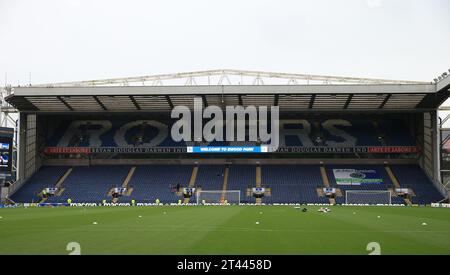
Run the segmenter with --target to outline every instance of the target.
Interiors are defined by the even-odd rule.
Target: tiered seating
[[[323,186],[320,167],[315,165],[262,165],[262,186],[271,188],[271,195],[263,198],[263,203],[329,203],[328,199],[324,197],[318,197],[316,189]],[[122,196],[118,202],[128,202],[134,199],[138,202],[154,202],[157,198],[163,203],[177,202],[181,198],[170,188],[177,185],[188,186],[193,167],[189,165],[148,165],[137,167],[127,187],[133,188],[132,196]],[[107,193],[111,188],[121,186],[129,171],[131,166],[85,166],[73,168],[72,172],[65,180],[61,188],[65,189],[61,195],[49,198],[46,202],[66,202],[69,197],[74,202],[100,202],[104,199],[111,201]],[[343,194],[348,190],[387,190],[395,187],[383,165],[332,165],[325,168],[331,187],[340,188]],[[391,167],[402,188],[412,188],[416,195],[412,199],[413,203],[426,204],[439,201],[443,198],[419,166],[413,165],[395,165]],[[54,187],[56,183],[63,175],[69,167],[43,167],[19,190],[12,196],[13,200],[20,203],[40,201],[39,193],[46,187]],[[247,188],[256,186],[256,167],[252,165],[231,165],[229,169],[227,190],[241,190],[241,202],[255,202],[255,198],[246,196]],[[353,169],[376,170],[383,180],[384,184],[353,186],[337,185],[332,169]],[[203,165],[199,167],[195,183],[195,187],[205,190],[222,190],[223,186],[225,165]],[[399,197],[392,197],[392,203],[404,203],[403,199]],[[336,198],[336,203],[345,203],[345,196]],[[195,201],[195,196],[191,201]]]
[[[180,199],[170,187],[178,185],[187,186],[192,172],[193,167],[189,165],[148,165],[137,167],[134,174],[129,183],[129,187],[134,189],[130,197],[124,196],[119,199],[119,202],[130,202],[133,198],[137,202],[143,202],[154,203],[156,199],[159,199],[161,203],[175,203]]]
[[[241,190],[241,203],[255,203],[255,197],[246,197],[247,188],[255,187],[256,173],[256,167],[253,165],[232,165],[230,167],[228,181],[228,190]]]
[[[200,188],[203,190],[222,190],[223,185],[224,171],[225,167],[221,165],[200,165],[199,168],[196,181],[195,186]]]
[[[202,190],[206,191],[210,190],[217,191],[223,189],[225,166],[221,165],[202,165],[198,167],[198,171],[195,183],[195,187]],[[197,198],[195,193],[194,195],[190,200],[191,202],[195,202]],[[230,190],[229,186],[227,189]],[[242,200],[242,193],[241,198]]]
[[[38,202],[42,199],[37,195],[45,188],[50,187],[54,187],[56,183],[64,174],[67,171],[68,167],[62,166],[44,166],[39,169],[39,171],[32,176],[11,198],[14,201],[18,203],[23,203]]]
[[[48,199],[47,202],[66,202],[70,198],[74,203],[93,202],[100,202],[104,199],[110,201],[111,199],[107,194],[110,189],[114,187],[120,187],[130,168],[130,166],[82,166],[78,167],[75,167],[71,174],[66,179],[62,187],[65,189],[61,196],[55,196]]]
[[[264,203],[309,203],[313,202],[322,203],[329,203],[328,199],[324,197],[321,198],[317,196],[316,188],[323,185],[321,176],[319,166],[309,165],[266,165],[262,167],[262,185],[266,187],[270,187],[272,195],[263,199]]]
[[[419,166],[415,165],[399,165],[391,167],[393,171],[401,185],[402,188],[411,188],[415,192],[416,196],[411,198],[413,203],[422,204],[428,204],[433,202],[437,202],[443,199],[443,197],[423,171]]]

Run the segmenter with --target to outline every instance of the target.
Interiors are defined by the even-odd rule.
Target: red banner
[[[368,153],[417,153],[419,152],[419,148],[415,146],[378,146],[376,147],[368,147]]]
[[[90,148],[86,147],[48,147],[43,151],[47,154],[90,154],[91,152]]]

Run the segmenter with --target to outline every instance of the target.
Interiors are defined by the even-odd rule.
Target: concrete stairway
[[[326,170],[327,169],[323,166],[321,166],[320,169],[321,174],[322,178],[323,184],[325,187],[325,188],[329,188],[330,186],[330,184]],[[335,204],[336,202],[337,201],[333,198],[329,198],[329,203],[331,204]],[[337,192],[336,195],[337,196],[338,196]]]
[[[258,165],[256,168],[256,187],[258,188],[262,187],[262,173],[261,166]],[[262,198],[256,198],[256,204],[262,204]]]
[[[220,202],[224,202],[225,198],[226,200],[225,195],[227,190],[228,184],[229,171],[229,167],[228,164],[225,168],[224,173],[223,183],[222,190],[222,194],[220,200]]]
[[[55,186],[55,187],[59,189],[63,184],[66,179],[71,173],[73,170],[73,168],[69,168],[65,173],[58,181]]]

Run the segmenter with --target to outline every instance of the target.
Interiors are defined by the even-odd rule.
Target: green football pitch
[[[79,243],[81,254],[199,254],[203,255],[226,254],[368,254],[367,245],[372,242],[379,243],[381,254],[450,254],[450,209],[442,209],[426,207],[353,207],[336,206],[331,207],[331,213],[318,213],[318,207],[308,207],[309,211],[305,213],[291,206],[194,206],[190,207],[163,206],[153,207],[22,208],[0,209],[0,254],[69,254],[67,244],[71,242]]]

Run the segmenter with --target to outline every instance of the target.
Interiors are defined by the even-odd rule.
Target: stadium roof
[[[428,82],[400,80],[365,78],[317,75],[271,72],[241,70],[223,69],[218,70],[212,70],[166,74],[151,75],[135,77],[131,77],[107,79],[80,81],[36,85],[40,87],[61,87],[84,86],[129,86],[135,84],[145,86],[149,85],[154,86],[194,85],[239,85],[250,84],[254,85],[275,84],[370,84],[429,84]]]
[[[193,97],[201,96],[205,106],[214,105],[223,106],[232,105],[279,106],[281,111],[290,112],[319,111],[413,111],[434,110],[448,98],[448,88],[437,91],[436,83],[375,79],[277,73],[228,70],[207,71],[125,78],[49,84],[25,87],[17,87],[13,89],[13,94],[7,97],[6,101],[22,112],[144,112],[166,112],[178,105],[193,107]]]

